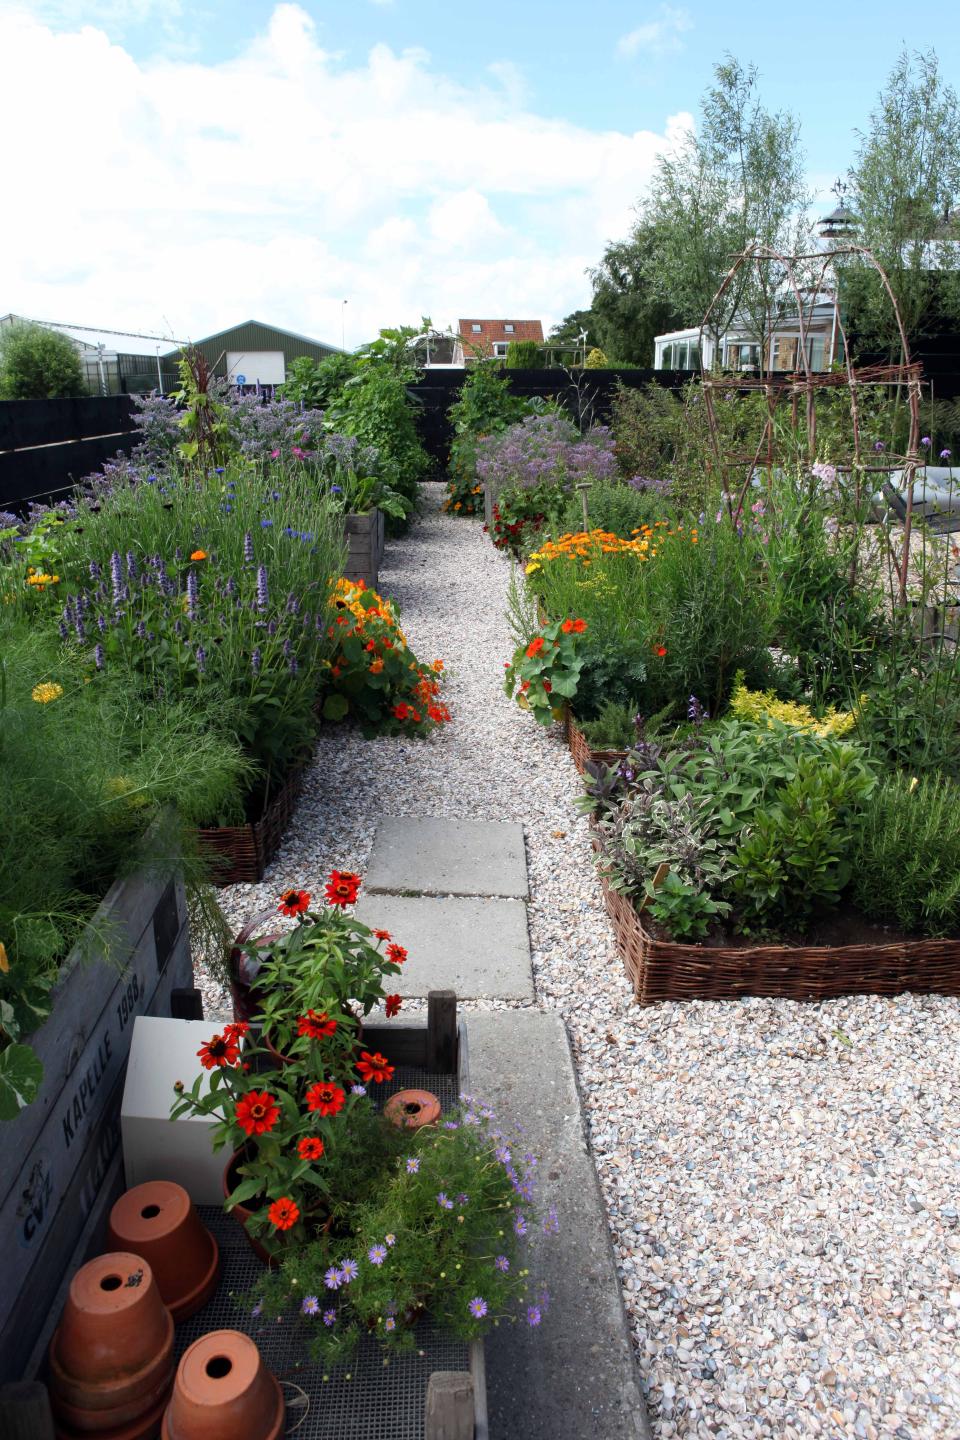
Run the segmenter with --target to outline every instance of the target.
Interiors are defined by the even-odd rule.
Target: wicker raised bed
[[[212,860],[215,883],[222,886],[238,883],[257,883],[262,879],[266,868],[277,851],[284,832],[288,825],[303,784],[306,766],[305,761],[292,769],[258,821],[239,826],[200,829],[198,833],[201,851]]]
[[[569,709],[566,708],[564,721],[565,737],[578,772],[582,775],[588,762],[610,765],[617,764],[626,757],[627,751],[610,749],[592,749]]]
[[[669,1000],[730,999],[751,996],[813,1001],[853,994],[893,995],[908,992],[960,995],[960,941],[947,939],[904,940],[887,944],[793,947],[775,944],[748,948],[713,947],[656,940],[644,929],[641,918],[630,899],[613,890],[601,875],[604,898],[624,964],[641,1006]]]

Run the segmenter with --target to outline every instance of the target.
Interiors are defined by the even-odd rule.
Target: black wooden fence
[[[513,394],[528,398],[537,396],[559,400],[580,423],[605,423],[609,420],[612,399],[619,382],[630,388],[641,388],[654,383],[675,391],[697,376],[699,372],[625,368],[569,371],[559,368],[544,369],[503,369]],[[465,372],[461,370],[430,370],[410,389],[418,404],[418,426],[422,440],[439,475],[445,474],[453,432],[447,412],[463,385]]]
[[[136,408],[128,395],[69,399],[0,401],[0,509],[24,511],[31,499],[48,500],[68,491],[74,482],[94,471],[120,451],[129,454],[137,440],[133,417]]]

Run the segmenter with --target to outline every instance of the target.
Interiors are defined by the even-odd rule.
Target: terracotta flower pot
[[[140,1256],[149,1263],[164,1303],[170,1310],[175,1323],[179,1323],[203,1307],[216,1289],[219,1267],[219,1253],[216,1240],[201,1222],[186,1190],[174,1182],[162,1180],[149,1182],[127,1191],[115,1204],[110,1215],[108,1242],[111,1249],[126,1251]]]
[[[251,1208],[241,1202],[231,1208],[228,1213],[234,1217],[243,1228],[250,1248],[264,1264],[271,1265],[275,1258],[249,1229],[249,1222],[255,1210],[261,1208],[258,1204]],[[247,1149],[240,1149],[233,1153],[223,1172],[223,1192],[226,1201],[244,1178],[239,1173],[239,1166],[247,1157]],[[322,1208],[324,1203],[321,1199],[305,1216],[316,1228],[328,1232],[332,1224],[332,1217],[326,1214]],[[277,1231],[277,1237],[283,1242],[286,1233]]]
[[[252,1339],[238,1332],[223,1330],[206,1334],[192,1344],[183,1355],[178,1368],[172,1397],[163,1419],[162,1440],[279,1440],[285,1425],[285,1408],[281,1389],[275,1377],[267,1370]]]
[[[136,1419],[128,1422],[94,1430],[77,1428],[64,1417],[55,1417],[55,1434],[58,1440],[157,1440],[160,1434],[163,1415],[169,1403],[170,1384],[168,1384],[162,1398]]]
[[[438,1122],[441,1112],[441,1101],[429,1091],[411,1089],[398,1092],[389,1098],[384,1107],[384,1115],[397,1127],[415,1130]]]
[[[274,1044],[268,1031],[264,1028],[261,1034],[261,1042],[269,1054],[277,1069],[296,1063],[297,1057],[281,1052]],[[355,1056],[363,1046],[363,1018],[357,1015],[355,1010],[348,1004],[344,1008],[356,1018],[356,1037],[353,1049]]]
[[[132,1252],[114,1252],[101,1256],[80,1268],[72,1280],[60,1325],[52,1339],[49,1353],[51,1398],[54,1411],[67,1430],[104,1432],[138,1422],[165,1400],[173,1377],[173,1319],[163,1303],[149,1264]]]

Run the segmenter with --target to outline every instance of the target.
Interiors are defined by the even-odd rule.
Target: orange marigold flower
[[[207,553],[201,549],[198,549],[191,553],[190,558],[191,561],[196,562],[206,560],[208,557]]]
[[[203,1068],[210,1070],[220,1067],[234,1067],[239,1059],[239,1037],[232,1033],[232,1027],[228,1026],[223,1033],[214,1034],[209,1041],[205,1042],[197,1052]]]
[[[298,1017],[298,1036],[306,1036],[317,1040],[331,1037],[335,1033],[337,1026],[337,1020],[329,1018],[326,1011],[319,1012],[309,1009],[306,1015]]]
[[[284,1197],[271,1204],[268,1211],[268,1218],[275,1228],[282,1231],[290,1230],[300,1217],[300,1210],[294,1201],[288,1197]]]
[[[401,965],[408,959],[408,951],[402,946],[396,943],[389,944],[385,953],[388,960],[394,964]]]
[[[297,1150],[301,1159],[313,1161],[321,1158],[324,1152],[324,1143],[319,1137],[304,1137],[298,1143]]]
[[[399,994],[392,994],[385,997],[385,1012],[387,1017],[391,1018],[401,1011],[402,999]]]
[[[236,1122],[248,1136],[259,1135],[270,1131],[277,1123],[280,1117],[280,1109],[274,1096],[267,1092],[251,1091],[238,1102],[235,1113]]]
[[[311,897],[309,893],[299,889],[288,889],[281,895],[278,907],[279,912],[289,917],[296,916],[303,913],[308,909]]]
[[[334,1116],[342,1109],[345,1102],[345,1091],[339,1086],[330,1081],[315,1083],[306,1090],[306,1102],[309,1110],[317,1112],[322,1116]]]
[[[326,898],[331,905],[342,906],[353,905],[356,901],[361,884],[360,877],[352,872],[341,872],[335,869],[331,874],[325,889]]]
[[[356,1068],[365,1082],[382,1083],[391,1079],[394,1073],[394,1067],[379,1052],[372,1054],[363,1051]]]

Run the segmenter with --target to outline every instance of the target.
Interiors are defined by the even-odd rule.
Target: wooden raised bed
[[[591,748],[568,706],[565,711],[564,724],[565,737],[578,772],[583,775],[587,763],[610,765],[617,764],[626,757],[628,751],[607,749],[596,750]]]
[[[377,588],[379,569],[383,559],[385,544],[385,524],[383,512],[377,508],[367,513],[346,515],[344,523],[344,536],[348,552],[344,575],[349,580],[357,584],[361,579],[370,588]]]
[[[5,1242],[3,1282],[0,1286],[0,1381],[20,1379],[34,1344],[48,1318],[63,1277],[82,1262],[86,1236],[104,1220],[118,1192],[121,1099],[134,1018],[139,1014],[169,1015],[173,990],[193,985],[186,896],[179,877],[143,870],[114,884],[95,916],[98,925],[108,925],[116,938],[118,963],[85,962],[76,949],[61,969],[49,1018],[27,1041],[45,1065],[38,1098],[0,1128],[4,1159],[0,1184],[0,1230]]]
[[[257,883],[263,878],[266,868],[276,853],[291,817],[303,785],[307,761],[292,769],[258,821],[239,826],[199,829],[198,836],[201,850],[211,861],[214,883],[221,886],[239,883]]]
[[[894,995],[906,992],[960,995],[960,940],[906,940],[882,944],[795,947],[779,944],[742,948],[705,946],[657,940],[646,931],[634,904],[600,876],[606,908],[614,928],[618,948],[640,1005],[649,1005],[668,1000],[733,999],[750,996],[816,1001],[852,994]]]

